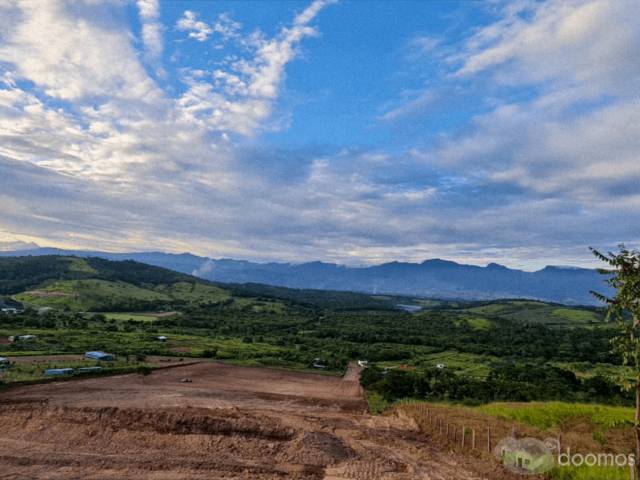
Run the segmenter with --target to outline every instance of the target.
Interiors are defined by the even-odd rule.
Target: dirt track
[[[456,462],[454,457],[430,444],[410,421],[394,417],[375,417],[368,415],[358,380],[359,372],[354,365],[342,378],[272,369],[240,367],[211,362],[154,372],[151,376],[127,375],[21,387],[0,392],[0,479],[137,479],[161,480],[238,479],[413,479],[450,480],[479,478]]]

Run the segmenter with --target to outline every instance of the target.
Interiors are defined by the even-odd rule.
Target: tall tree
[[[640,478],[640,250],[630,250],[620,244],[618,253],[609,252],[605,254],[591,248],[591,250],[595,256],[609,265],[608,269],[599,269],[600,273],[607,276],[605,282],[616,291],[612,298],[596,292],[592,292],[596,297],[608,305],[607,319],[616,321],[619,331],[614,340],[614,349],[621,354],[625,364],[633,368],[635,381],[622,386],[630,389],[635,387],[636,397],[636,407],[634,427],[635,433],[635,460],[636,478]]]

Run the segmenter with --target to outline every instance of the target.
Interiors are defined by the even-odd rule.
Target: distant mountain
[[[502,298],[529,298],[568,304],[598,305],[598,303],[590,293],[593,289],[608,294],[601,275],[594,270],[580,268],[548,266],[535,272],[527,272],[492,263],[484,267],[469,265],[438,259],[427,260],[419,264],[415,263],[393,262],[367,267],[349,267],[330,263],[314,262],[300,264],[280,263],[259,263],[229,259],[214,259],[187,254],[170,254],[159,252],[113,253],[38,248],[11,252],[0,252],[0,256],[49,255],[72,255],[82,257],[98,257],[114,260],[133,260],[224,283],[257,283],[294,288],[348,291],[383,294],[393,294],[448,299],[486,300]]]

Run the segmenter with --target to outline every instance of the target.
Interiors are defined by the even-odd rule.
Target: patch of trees
[[[362,372],[361,384],[369,390],[380,393],[388,402],[404,398],[412,398],[430,401],[455,401],[469,403],[484,403],[496,401],[544,401],[555,400],[589,402],[602,402],[618,404],[633,404],[633,396],[611,381],[601,376],[579,379],[570,371],[546,365],[522,364],[507,363],[495,368],[486,379],[471,378],[457,375],[450,370],[433,368],[422,370],[408,371],[397,369],[383,370],[374,365]]]

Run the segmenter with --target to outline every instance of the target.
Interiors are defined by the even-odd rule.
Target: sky
[[[595,266],[588,246],[611,250],[622,242],[633,248],[640,243],[640,21],[640,4],[637,0],[339,1],[223,1],[89,0],[57,1],[0,0],[0,250],[32,245],[112,251],[165,251],[264,261],[323,261],[360,265],[440,257],[472,264],[498,263],[531,270],[548,265]]]

